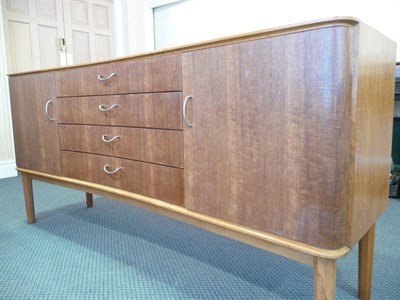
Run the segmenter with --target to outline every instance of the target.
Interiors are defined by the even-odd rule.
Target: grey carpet
[[[86,209],[84,193],[34,181],[34,192],[37,224],[27,225],[20,178],[0,179],[0,299],[200,299],[313,299],[313,272],[312,268],[247,245],[214,234],[166,217],[157,215],[135,207],[96,196],[93,209]],[[400,200],[389,199],[389,208],[377,223],[372,299],[400,299]],[[357,299],[357,247],[346,258],[339,260],[337,272],[337,299]]]

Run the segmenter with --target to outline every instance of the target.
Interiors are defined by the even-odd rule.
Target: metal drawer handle
[[[112,77],[117,75],[116,73],[112,73],[108,76],[97,75],[98,80],[103,81],[105,81],[111,79]]]
[[[99,110],[104,111],[102,112],[107,112],[113,109],[113,108],[117,108],[121,106],[118,104],[114,104],[108,107],[107,106],[107,105],[102,104],[100,105],[99,106]]]
[[[54,118],[51,118],[49,115],[48,110],[50,103],[54,103],[54,101],[52,100],[48,100],[45,105],[45,114],[48,120],[53,121],[54,121]]]
[[[109,167],[109,165],[105,165],[103,168],[103,171],[108,174],[110,175],[114,174],[120,170],[124,169],[122,168],[124,167],[119,167],[116,169],[112,171],[109,170],[110,165]]]
[[[190,95],[188,96],[184,99],[182,112],[183,116],[184,123],[189,127],[193,127],[193,124],[188,122],[186,114],[186,106],[189,99],[193,97]]]
[[[121,137],[119,136],[115,136],[110,139],[111,135],[107,134],[103,134],[102,137],[102,141],[106,143],[110,143]]]

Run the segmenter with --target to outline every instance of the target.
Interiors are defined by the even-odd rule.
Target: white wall
[[[154,45],[153,8],[163,5],[179,1],[181,0],[114,0],[114,14],[115,22],[116,56],[118,57],[153,51],[155,49]]]
[[[0,178],[12,177],[17,175],[14,155],[14,151],[12,131],[11,113],[10,106],[7,74],[7,63],[5,53],[5,47],[2,12],[2,8],[0,4]]]
[[[259,0],[187,0],[155,9],[156,38],[159,48],[163,48],[242,33],[317,19],[335,16],[352,16],[361,20],[397,42],[398,46],[397,53],[397,60],[400,61],[400,0],[394,0],[332,0],[328,1],[320,0],[281,0],[277,1]]]

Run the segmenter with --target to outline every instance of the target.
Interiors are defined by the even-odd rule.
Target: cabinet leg
[[[87,193],[86,194],[86,203],[88,208],[92,208],[93,206],[93,194]]]
[[[32,224],[35,223],[35,217],[34,204],[33,193],[32,180],[27,174],[23,173],[22,174],[22,182],[24,193],[25,203],[27,216],[27,220],[28,224]]]
[[[375,223],[369,230],[362,238],[359,242],[358,272],[358,295],[360,299],[365,300],[370,299],[371,293],[372,278],[373,264],[374,248],[375,230]]]
[[[336,260],[327,259],[316,257],[314,259],[314,300],[331,300],[335,299],[336,283]]]

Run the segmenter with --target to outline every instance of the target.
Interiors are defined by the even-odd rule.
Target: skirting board
[[[13,160],[9,160],[5,161],[0,161],[0,179],[4,178],[13,177],[17,176],[18,174],[16,170],[16,162]]]

